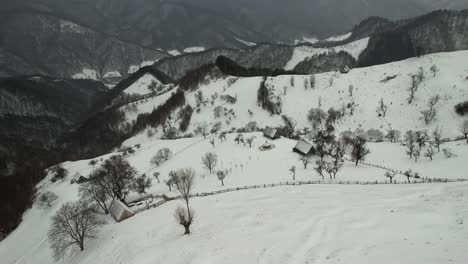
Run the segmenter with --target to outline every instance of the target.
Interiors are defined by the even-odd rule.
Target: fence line
[[[330,185],[378,185],[383,184],[387,185],[391,184],[395,185],[402,184],[415,184],[436,183],[440,183],[463,182],[468,181],[468,179],[444,179],[435,178],[431,179],[421,179],[410,182],[406,181],[397,182],[397,181],[390,182],[386,180],[382,181],[374,180],[376,181],[325,181],[321,180],[311,181],[289,181],[270,184],[250,185],[231,188],[216,191],[208,192],[196,193],[189,196],[192,197],[201,197],[212,196],[220,194],[244,190],[255,189],[261,189],[278,187],[283,186],[290,186],[313,185],[325,184]],[[161,200],[155,203],[149,204],[145,207],[134,210],[135,214],[154,208],[156,208],[170,201],[179,199],[182,197],[180,195],[175,197],[168,197],[163,195]]]

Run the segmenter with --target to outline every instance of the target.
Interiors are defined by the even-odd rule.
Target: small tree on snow
[[[202,135],[206,140],[206,138],[209,133],[209,127],[208,123],[204,122],[197,125],[194,131],[196,135]]]
[[[439,71],[439,69],[436,65],[432,65],[430,69],[430,70],[433,75],[434,78]]]
[[[419,79],[416,75],[412,75],[411,78],[411,84],[409,88],[408,89],[409,95],[408,100],[408,104],[412,104],[413,100],[414,102],[415,95],[419,87],[420,83]]]
[[[158,172],[154,172],[153,175],[154,179],[155,177],[158,182],[159,183],[160,183],[160,179],[159,176],[160,178],[160,173]]]
[[[304,167],[304,169],[307,169],[308,164],[311,162],[311,157],[307,155],[303,156],[302,155],[299,159],[299,161],[301,161],[303,163]]]
[[[436,127],[436,128],[432,133],[434,145],[437,147],[437,151],[440,152],[440,146],[442,143],[442,129],[440,127]]]
[[[218,180],[220,180],[223,187],[224,185],[224,180],[227,176],[227,171],[225,170],[220,170],[216,173]]]
[[[468,142],[468,120],[466,120],[462,122],[458,127],[459,131],[464,135],[465,139],[467,139]]]
[[[415,162],[418,162],[419,158],[421,154],[421,150],[419,149],[415,149],[413,152],[413,156],[415,160]]]
[[[401,135],[401,132],[397,130],[390,129],[387,133],[386,137],[389,141],[393,143],[398,141]]]
[[[404,172],[404,174],[407,178],[408,183],[411,183],[410,179],[413,175],[413,174],[412,170],[408,170]]]
[[[433,157],[435,153],[435,151],[432,144],[429,144],[428,149],[427,147],[425,154],[424,152],[424,156],[429,158],[432,162],[433,158]]]
[[[46,191],[38,197],[37,203],[39,207],[44,208],[48,208],[52,207],[53,203],[58,199],[58,196],[54,193],[50,191]]]
[[[137,193],[141,195],[146,194],[146,190],[150,188],[152,186],[152,182],[151,178],[148,178],[146,174],[142,174],[142,175],[134,179],[133,188]]]
[[[202,158],[202,164],[207,170],[208,168],[210,175],[215,167],[216,167],[218,159],[217,155],[213,152],[207,152]]]
[[[414,132],[410,130],[411,131],[407,131],[405,135],[405,141],[407,150],[406,152],[407,154],[410,158],[411,159],[413,158],[413,154],[416,147],[416,143],[415,136]]]
[[[247,138],[246,141],[250,148],[252,147],[252,144],[255,138],[255,136],[254,136]]]
[[[289,170],[292,174],[293,176],[293,181],[295,181],[296,166],[293,165]]]
[[[209,141],[213,148],[215,148],[215,139],[213,138],[212,137]]]
[[[385,177],[390,179],[390,183],[393,183],[393,180],[397,173],[395,172],[386,171],[385,173]]]
[[[314,167],[314,169],[322,178],[323,180],[324,178],[324,174],[325,166],[324,161],[318,160],[316,162],[316,167]]]
[[[342,163],[340,162],[334,163],[336,162],[325,162],[323,163],[324,167],[324,169],[329,175],[331,180],[332,179],[336,179],[336,174],[338,173],[342,166]]]
[[[165,162],[171,159],[173,155],[172,151],[168,148],[163,148],[159,150],[158,150],[156,154],[152,158],[150,162],[154,167],[158,167],[159,166]]]
[[[424,124],[428,125],[434,121],[437,115],[437,111],[436,106],[437,104],[440,100],[440,96],[438,95],[431,97],[427,105],[428,108],[425,110],[421,111],[421,115],[422,115],[420,119],[421,119],[426,123]]]
[[[353,95],[354,90],[354,86],[353,85],[349,85],[348,89],[348,93],[351,98]]]
[[[177,208],[174,215],[177,222],[184,227],[185,231],[184,234],[190,234],[190,227],[193,222],[194,218],[194,211],[190,208],[189,204],[194,183],[195,173],[194,169],[181,169],[176,172],[178,180],[174,182],[174,185],[184,201],[187,208],[179,207]]]
[[[384,117],[385,119],[387,111],[388,107],[385,103],[383,99],[384,98],[381,98],[378,104],[377,111],[378,115]]]
[[[364,137],[360,136],[356,136],[353,140],[352,143],[351,148],[352,146],[351,155],[352,157],[355,162],[356,166],[358,165],[361,160],[362,162],[369,153],[370,155],[370,150],[366,147],[367,141]]]
[[[67,202],[63,204],[56,214],[52,217],[50,229],[48,233],[48,239],[55,259],[58,260],[65,256],[74,246],[78,247],[82,252],[85,249],[84,244],[85,240],[94,238],[99,228],[104,223],[96,216],[94,208],[89,206],[86,202],[80,200],[76,202]]]
[[[98,174],[91,174],[90,176],[92,179],[89,181],[81,184],[79,188],[79,195],[82,200],[94,205],[96,207],[101,209],[102,213],[107,214],[109,213],[108,204],[107,206],[108,199],[113,196],[106,194],[106,190],[100,182],[98,178],[94,178]]]

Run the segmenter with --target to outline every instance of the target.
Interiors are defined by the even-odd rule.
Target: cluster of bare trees
[[[406,153],[410,159],[413,159],[417,162],[421,155],[423,155],[431,160],[432,160],[436,152],[440,152],[440,147],[443,142],[442,133],[442,129],[439,127],[437,127],[433,130],[430,136],[427,131],[407,131],[404,137],[404,141],[406,148]]]

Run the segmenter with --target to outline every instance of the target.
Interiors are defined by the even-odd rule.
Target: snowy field
[[[295,186],[243,191],[202,198],[194,198],[191,203],[196,212],[196,219],[190,236],[181,236],[183,230],[173,221],[172,213],[180,201],[173,201],[155,209],[145,211],[118,224],[108,217],[108,222],[98,234],[98,239],[86,243],[87,249],[82,253],[76,253],[62,263],[124,263],[128,264],[161,263],[201,263],[403,263],[422,263],[429,264],[450,263],[463,264],[468,262],[468,228],[466,222],[468,218],[468,184],[453,184],[391,185],[363,186]],[[3,263],[53,263],[48,245],[43,239],[50,214],[34,208],[27,213],[21,227],[0,244],[0,253]]]

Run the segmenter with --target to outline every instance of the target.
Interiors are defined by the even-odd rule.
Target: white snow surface
[[[72,76],[73,79],[88,79],[97,80],[99,79],[99,75],[96,70],[85,68],[83,68],[81,73],[77,73]]]
[[[447,263],[468,264],[468,182],[452,183],[365,185],[330,185],[288,186],[235,192],[192,199],[191,205],[197,213],[191,236],[182,236],[183,231],[173,218],[173,212],[182,201],[171,201],[157,208],[142,212],[120,223],[106,215],[107,224],[99,231],[96,239],[87,241],[84,252],[76,251],[61,262],[74,264],[95,263],[105,264],[128,263],[353,263],[419,263],[432,264]],[[468,50],[450,53],[441,53],[368,68],[354,69],[347,74],[325,73],[316,75],[316,89],[304,89],[304,80],[310,76],[294,76],[294,86],[289,75],[267,79],[267,87],[282,100],[282,112],[297,121],[297,128],[310,127],[305,114],[311,107],[320,107],[325,110],[353,102],[356,106],[354,114],[347,117],[336,126],[338,131],[360,128],[397,129],[402,131],[443,127],[443,136],[453,138],[460,135],[456,127],[462,119],[454,113],[453,105],[468,99],[468,60]],[[169,171],[189,167],[197,171],[194,192],[199,193],[258,184],[266,184],[293,181],[289,168],[296,166],[296,181],[346,182],[351,181],[385,181],[385,169],[347,162],[334,180],[322,179],[313,168],[317,157],[313,157],[307,169],[298,161],[299,155],[291,151],[297,141],[283,138],[273,141],[268,140],[260,133],[246,133],[245,137],[256,137],[251,148],[234,142],[235,134],[228,134],[225,143],[217,140],[214,149],[208,140],[198,137],[173,140],[159,140],[157,136],[150,138],[144,132],[124,141],[123,146],[141,145],[127,160],[141,173],[160,172],[161,184],[154,179],[148,194],[175,196],[176,192],[170,192],[165,184]],[[69,182],[76,172],[87,176],[94,169],[87,160],[62,163],[68,171],[68,178],[62,182],[50,183],[50,174],[38,186],[38,193],[51,190],[60,197],[51,209],[39,209],[36,204],[24,214],[21,225],[0,244],[1,263],[54,263],[47,239],[50,219],[63,202],[78,200],[77,185]],[[242,127],[250,121],[256,121],[260,127],[281,125],[281,116],[272,116],[257,105],[256,94],[262,78],[258,77],[233,79],[229,77],[210,81],[201,88],[207,103],[194,113],[188,132],[192,132],[197,124],[203,122],[222,122],[222,130]],[[450,179],[468,179],[468,144],[464,141],[443,143],[442,148],[449,148],[457,156],[449,159],[436,152],[433,162],[422,156],[417,163],[405,156],[405,147],[397,143],[368,143],[371,153],[365,160],[370,163],[402,171],[412,169],[424,177]],[[216,169],[228,170],[229,174],[222,185],[215,176],[202,167],[201,156],[211,150],[219,156]],[[427,127],[419,118],[429,98],[437,94],[441,96],[437,120]],[[407,101],[410,75],[416,73],[421,66],[426,72],[426,78],[417,92],[415,102],[410,106]],[[126,113],[127,119],[133,120],[137,114],[150,111],[168,99],[169,92],[137,104],[137,113]],[[165,147],[172,149],[174,157],[157,168],[150,166],[150,159],[158,150]],[[151,78],[145,75],[125,92],[145,94]],[[236,112],[234,117],[213,118],[213,108],[220,105]],[[382,97],[389,106],[386,117],[381,119],[376,113],[377,103]],[[216,94],[237,97],[237,102],[231,105],[221,100]],[[267,141],[275,146],[271,151],[260,151],[259,147]],[[186,94],[186,102],[195,107],[194,92]],[[428,72],[433,64],[441,70],[434,77]],[[399,184],[407,180],[401,174],[395,178]],[[393,74],[397,77],[385,83],[380,81]],[[96,159],[106,159],[118,153],[110,153]],[[354,86],[353,96],[348,93],[349,84]],[[131,193],[129,200],[137,199],[139,194]],[[172,118],[177,126],[177,112]],[[255,114],[251,117],[248,113],[249,108]]]
[[[189,48],[185,48],[183,51],[183,53],[192,53],[204,51],[206,49],[203,47],[187,47]]]
[[[347,34],[333,36],[326,39],[324,40],[327,41],[332,42],[345,40],[349,38],[350,36],[351,38],[352,32],[348,32],[350,33],[345,33]]]
[[[143,95],[151,93],[151,91],[148,87],[152,82],[156,82],[158,84],[162,83],[155,77],[151,74],[147,73],[144,75],[126,89],[124,91],[125,93],[130,94],[138,94]]]
[[[292,70],[299,63],[303,61],[308,58],[318,55],[323,54],[327,54],[333,52],[337,53],[341,51],[347,52],[352,56],[357,59],[362,52],[368,45],[369,38],[366,38],[359,40],[340,46],[329,48],[316,48],[308,46],[299,46],[294,49],[293,54],[290,60],[285,67],[286,70]]]

